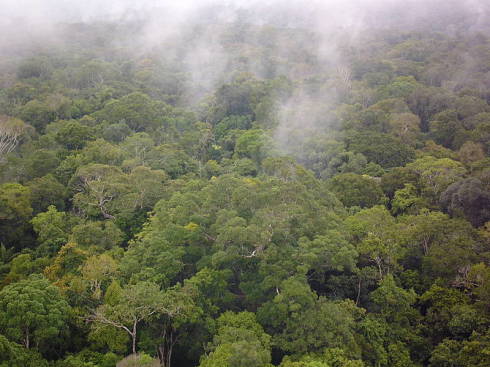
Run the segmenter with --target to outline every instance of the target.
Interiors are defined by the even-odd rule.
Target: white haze
[[[66,0],[0,0],[0,57],[19,47],[27,49],[51,42],[69,43],[61,31],[60,23],[126,22],[137,21],[142,26],[128,39],[117,39],[115,34],[114,42],[129,43],[134,53],[145,53],[163,49],[166,57],[181,57],[180,61],[190,76],[190,83],[209,91],[221,83],[231,54],[223,47],[213,28],[222,24],[233,24],[240,23],[306,30],[317,36],[311,43],[318,62],[330,73],[341,70],[348,73],[339,48],[361,41],[366,33],[378,29],[432,30],[446,32],[457,32],[463,18],[471,19],[471,30],[489,32],[490,0],[484,0],[251,0]],[[283,147],[287,147],[290,139],[289,131],[304,129],[306,136],[315,130],[318,124],[329,124],[325,117],[325,109],[335,99],[337,91],[323,87],[320,93],[312,96],[299,91],[278,110],[279,125],[275,132],[276,141]],[[180,42],[188,30],[198,24],[207,25],[183,55],[171,55],[176,51],[171,45]],[[271,52],[286,58],[296,51],[285,49],[282,44],[271,45]],[[250,72],[260,75],[259,65],[247,64]],[[281,70],[282,73],[294,79],[297,75],[297,70]],[[196,102],[193,95],[188,100]]]

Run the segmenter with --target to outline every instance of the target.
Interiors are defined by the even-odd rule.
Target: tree
[[[26,180],[42,177],[50,174],[57,168],[60,163],[60,158],[57,156],[56,151],[48,149],[40,149],[29,151],[24,155],[25,165],[24,174]]]
[[[486,190],[481,181],[476,178],[467,178],[456,182],[447,187],[447,189],[441,194],[440,203],[442,208],[452,216],[461,216],[465,217],[476,227],[478,227],[490,220],[490,191]]]
[[[380,281],[379,287],[370,294],[370,298],[376,311],[392,326],[396,325],[402,328],[406,328],[409,327],[411,322],[415,321],[416,311],[412,307],[416,300],[416,293],[412,290],[406,290],[397,286],[393,275],[389,275]],[[392,329],[392,333],[396,332]]]
[[[11,152],[18,146],[22,139],[22,138],[28,129],[28,127],[22,120],[0,115],[0,164],[4,159],[7,154]]]
[[[447,224],[438,241],[435,241],[432,245],[427,256],[423,258],[422,267],[423,271],[434,279],[438,277],[444,278],[448,281],[453,281],[457,277],[458,273],[475,263],[481,259],[482,251],[479,238],[476,231],[469,222],[463,219],[454,218],[447,220]]]
[[[455,139],[458,131],[462,130],[462,125],[458,119],[457,114],[455,110],[445,110],[435,115],[430,122],[430,131],[431,135],[436,142],[448,148],[454,148],[455,143]]]
[[[160,367],[161,365],[158,359],[155,359],[148,355],[143,353],[138,354],[132,354],[119,361],[116,366],[119,367]]]
[[[136,344],[138,328],[143,321],[148,321],[159,312],[164,312],[171,313],[164,301],[163,294],[160,289],[156,284],[149,282],[140,282],[133,285],[129,285],[122,289],[120,294],[116,302],[106,303],[95,309],[89,319],[89,321],[94,322],[96,328],[107,325],[113,327],[124,330],[131,337],[131,350],[134,355],[136,352]]]
[[[124,122],[120,122],[118,123],[112,124],[104,128],[103,134],[103,138],[109,142],[118,143],[122,142],[125,138],[131,134],[131,130],[128,125]]]
[[[56,117],[56,114],[47,104],[35,99],[28,102],[20,108],[19,115],[22,120],[30,124],[35,127],[37,131],[42,132],[48,123],[54,121]]]
[[[353,329],[358,310],[352,301],[335,302],[329,301],[323,297],[318,298],[311,290],[303,277],[294,277],[284,280],[277,290],[277,294],[273,300],[262,305],[258,312],[259,321],[268,326],[267,330],[273,335],[273,345],[286,352],[301,354],[312,352],[318,352],[326,348],[344,348],[352,355],[356,355],[358,351]]]
[[[471,141],[466,141],[461,147],[458,152],[458,157],[461,162],[467,165],[477,161],[485,159],[485,153],[482,145]]]
[[[476,305],[484,309],[486,308],[487,310],[490,305],[490,268],[483,263],[479,263],[474,265],[470,268],[468,272],[463,272],[463,284],[465,288],[470,289],[472,293],[476,298]]]
[[[33,213],[37,214],[47,210],[49,206],[55,205],[57,209],[62,210],[65,208],[65,200],[67,196],[66,189],[53,175],[49,174],[43,177],[34,179],[27,184],[27,186],[30,190],[31,194],[31,204],[33,209]]]
[[[170,106],[160,102],[151,99],[148,95],[138,92],[134,92],[116,100],[112,100],[107,103],[102,110],[98,111],[93,115],[100,121],[105,120],[112,124],[121,123],[127,124],[131,130],[139,132],[149,130],[156,127],[163,122],[163,117],[170,112]]]
[[[94,139],[93,129],[87,126],[83,125],[77,121],[68,121],[64,123],[56,134],[55,139],[58,143],[64,147],[69,150],[77,150],[83,148],[87,142]]]
[[[450,331],[449,325],[454,316],[454,311],[457,307],[468,304],[468,296],[456,289],[433,284],[429,289],[420,296],[419,303],[423,306],[424,314],[424,318],[420,326],[422,333],[430,340],[431,344],[436,345],[445,339],[444,338],[453,336]]]
[[[97,139],[88,141],[85,146],[81,153],[85,162],[96,163],[119,166],[122,164],[125,157],[124,151],[119,147],[121,146],[116,146],[108,142],[103,139]]]
[[[460,163],[448,158],[437,159],[430,156],[426,156],[408,164],[406,168],[417,174],[419,178],[422,192],[427,198],[433,202],[437,202],[441,193],[451,184],[457,181],[463,177],[466,171]]]
[[[376,206],[368,209],[364,209],[352,216],[346,219],[346,224],[352,239],[357,244],[357,250],[361,256],[365,256],[371,262],[376,265],[380,279],[395,269],[398,265],[398,261],[403,255],[402,249],[399,242],[397,227],[395,220],[386,208],[380,206]]]
[[[89,255],[88,252],[82,249],[73,242],[69,242],[62,246],[50,264],[44,269],[44,273],[47,278],[64,291],[70,290],[71,282],[75,276],[79,275],[79,268]]]
[[[16,183],[8,183],[0,185],[0,220],[6,220],[25,219],[30,217],[32,213],[32,209],[30,206],[30,191],[28,188]]]
[[[407,183],[404,188],[396,191],[393,199],[391,202],[391,210],[394,215],[407,214],[415,214],[421,209],[427,205],[426,201],[423,198],[419,197],[416,189],[414,185]]]
[[[52,339],[61,335],[66,328],[66,323],[70,315],[71,310],[67,302],[62,297],[58,288],[52,285],[43,277],[36,275],[29,276],[29,278],[7,286],[0,293],[0,327],[3,333],[12,340],[17,342],[21,342],[25,348],[29,349],[34,344],[37,348],[44,343],[53,343]]]
[[[339,231],[331,231],[321,236],[317,236],[311,241],[304,237],[300,238],[298,250],[296,255],[298,263],[309,266],[306,271],[312,270],[319,271],[335,271],[339,272],[346,271],[355,271],[358,257],[358,253],[353,245],[349,243]]]
[[[32,214],[31,201],[31,196],[29,188],[17,183],[7,183],[0,185],[0,242],[10,246],[22,247],[26,238],[24,237],[29,228],[28,222]]]
[[[99,164],[88,164],[90,165],[80,167],[77,171],[72,179],[71,186],[76,192],[73,198],[74,205],[90,215],[96,217],[101,215],[105,219],[115,219],[114,215],[123,208],[118,205],[118,199],[131,189],[128,183],[127,176],[117,167]]]
[[[117,268],[117,263],[110,255],[104,254],[89,257],[81,267],[81,272],[83,279],[89,282],[91,291],[93,292],[93,297],[97,299],[101,298],[102,292],[101,288],[103,282],[108,280],[115,275]]]
[[[33,258],[32,254],[25,253],[16,256],[11,260],[9,272],[5,276],[3,280],[4,285],[10,284],[26,278],[32,274],[43,272],[42,271],[49,262],[49,260],[45,258]]]
[[[380,186],[385,194],[389,199],[393,199],[396,191],[404,188],[406,184],[411,184],[417,187],[418,179],[418,175],[410,170],[404,167],[397,167],[384,174],[381,178]]]
[[[152,170],[147,167],[139,166],[132,170],[128,178],[133,191],[125,196],[123,200],[128,201],[127,205],[129,208],[148,211],[152,209],[157,202],[163,197],[166,191],[166,183],[168,178],[165,172],[161,170]]]
[[[64,212],[58,212],[54,206],[50,206],[46,212],[39,214],[31,220],[34,230],[38,235],[37,240],[39,244],[38,251],[49,255],[55,254],[62,246],[68,242],[68,237],[70,226],[70,217]]]
[[[357,153],[362,153],[368,160],[378,164],[384,168],[391,168],[404,165],[411,161],[416,157],[413,148],[403,143],[398,139],[390,135],[373,132],[357,132],[346,138],[347,142],[347,149]]]
[[[448,216],[440,212],[423,209],[416,215],[409,215],[401,217],[399,222],[401,226],[402,241],[403,245],[421,252],[424,256],[428,255],[430,250],[433,245],[444,241],[443,238],[447,228],[451,224]],[[412,250],[412,256],[415,254]]]
[[[257,322],[253,313],[247,312],[234,313],[229,311],[222,314],[216,321],[216,327],[217,331],[209,347],[210,353],[201,358],[200,367],[215,367],[219,366],[228,367],[259,367],[268,366],[271,360],[270,349],[270,336],[265,333],[261,326]]]
[[[433,367],[485,367],[490,363],[490,359],[487,352],[490,346],[490,336],[487,330],[485,334],[475,333],[467,340],[461,341],[447,338],[437,345],[432,352],[430,360],[430,366]]]
[[[454,104],[456,109],[458,113],[458,117],[462,120],[473,116],[481,113],[490,112],[489,107],[486,101],[480,98],[474,96],[470,96],[466,95],[456,99]]]
[[[252,159],[255,163],[260,165],[261,161],[266,157],[271,149],[272,144],[269,137],[265,133],[263,130],[256,129],[254,130],[249,130],[245,132],[237,139],[235,148],[235,152],[241,157],[246,157]]]
[[[0,334],[0,366],[11,367],[48,367],[48,361],[44,360],[39,353],[31,349],[25,349],[20,345],[16,343],[10,341],[4,336]]]
[[[379,185],[374,179],[367,176],[363,176],[352,173],[344,173],[336,176],[330,180],[329,188],[332,190],[343,204],[348,207],[354,206],[358,206],[362,208],[371,207],[380,203],[383,197],[383,193]]]
[[[452,101],[453,97],[449,92],[441,88],[419,86],[407,98],[407,102],[411,110],[414,114],[418,115],[421,121],[421,131],[426,133],[429,129],[429,122],[433,115],[447,108]]]
[[[123,242],[123,233],[116,225],[113,221],[88,221],[75,225],[72,229],[70,238],[79,245],[84,248],[90,248],[98,252],[105,250],[109,250],[119,245]]]
[[[321,353],[313,353],[301,356],[285,356],[281,362],[280,367],[328,367],[332,366],[345,367],[364,367],[363,361],[358,359],[352,359],[346,356],[347,353],[342,348],[327,348]]]
[[[160,313],[154,323],[149,326],[154,333],[150,334],[152,337],[151,344],[155,345],[160,362],[163,367],[171,367],[174,349],[175,345],[184,337],[195,336],[192,332],[192,325],[196,328],[207,328],[206,322],[210,319],[203,320],[203,309],[200,307],[201,303],[197,300],[205,297],[201,292],[192,282],[187,282],[182,286],[178,285],[166,290],[164,296],[168,303],[169,307],[167,312]],[[194,348],[196,346],[190,345]]]
[[[153,140],[148,133],[143,132],[139,132],[125,138],[121,145],[122,151],[126,152],[127,156],[135,161],[137,165],[145,165],[148,163],[148,159],[149,153],[153,148],[155,144]]]
[[[420,133],[420,118],[412,113],[400,113],[391,115],[389,122],[392,134],[401,140],[405,144],[411,145],[411,146],[415,145],[417,137]]]
[[[197,172],[198,163],[192,158],[181,148],[176,144],[164,144],[152,149],[148,154],[147,162],[150,167],[155,170],[162,170],[174,179],[185,174],[190,173]]]
[[[180,144],[183,145],[189,155],[197,161],[202,163],[206,162],[210,158],[211,158],[209,154],[211,150],[212,144],[214,140],[214,136],[211,125],[200,122],[193,124],[193,129],[184,133],[180,140]]]
[[[183,246],[173,245],[163,237],[161,231],[152,229],[150,224],[141,234],[139,240],[131,243],[121,262],[121,271],[124,276],[135,281],[142,280],[151,281],[163,286],[169,286],[174,278],[184,268],[183,257],[185,253]]]

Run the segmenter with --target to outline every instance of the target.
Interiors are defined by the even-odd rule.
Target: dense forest
[[[223,8],[211,7],[172,31],[140,16],[121,20],[68,21],[56,23],[56,33],[23,34],[1,41],[0,79],[0,367],[117,367],[132,366],[269,367],[489,367],[490,363],[490,30],[490,19],[452,5],[414,23],[392,17],[383,25],[377,18],[355,33],[348,27],[311,27],[274,14],[275,21],[255,21],[255,12],[239,11],[232,21],[222,18]]]

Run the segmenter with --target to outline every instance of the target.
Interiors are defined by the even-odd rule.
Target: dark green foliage
[[[65,208],[65,200],[67,196],[67,189],[60,183],[56,179],[53,175],[50,174],[40,178],[36,178],[28,183],[31,195],[31,205],[33,209],[33,213],[36,214],[46,210],[51,204],[61,210]]]
[[[162,123],[165,116],[170,107],[163,103],[152,100],[149,96],[141,93],[133,93],[116,100],[109,101],[102,110],[98,111],[95,115],[101,121],[107,121],[112,124],[125,123],[131,129],[135,131],[143,131],[157,128]]]
[[[55,137],[56,142],[57,142],[64,147],[69,150],[75,150],[83,148],[88,141],[94,139],[93,133],[91,128],[83,125],[76,121],[66,121],[62,126],[57,133]]]
[[[468,178],[452,184],[441,194],[441,206],[449,213],[454,216],[465,216],[474,226],[478,227],[490,220],[490,192],[483,185],[481,181],[475,178]]]
[[[329,187],[332,192],[336,194],[339,199],[346,207],[357,206],[362,208],[366,207],[370,207],[381,203],[383,195],[382,191],[378,183],[372,177],[358,175],[351,173],[336,175],[334,178],[330,180]]]
[[[404,144],[399,140],[387,134],[379,134],[372,132],[368,133],[356,133],[349,137],[347,145],[348,149],[358,153],[362,153],[368,160],[378,164],[385,168],[391,168],[401,166],[403,166],[415,158],[415,151],[410,147]]]

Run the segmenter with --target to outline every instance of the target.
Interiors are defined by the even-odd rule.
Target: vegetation
[[[65,38],[75,41],[25,51],[13,50],[0,66],[0,367],[40,366],[44,367],[187,366],[216,367],[381,367],[385,366],[482,367],[490,364],[490,36],[473,30],[463,20],[446,33],[437,28],[379,30],[362,34],[359,40],[339,45],[339,64],[325,63],[315,54],[310,31],[249,23],[191,25],[169,50],[169,42],[150,50],[137,49],[131,36],[142,24],[106,23],[60,25]],[[178,55],[188,52],[202,35],[212,33],[229,57],[217,81],[205,83],[182,65]],[[274,50],[273,43],[281,44],[289,53]]]

